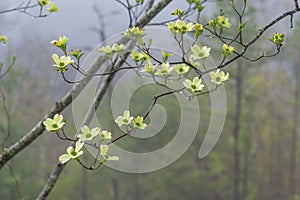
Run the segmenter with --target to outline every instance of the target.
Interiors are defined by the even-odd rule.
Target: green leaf
[[[248,22],[244,22],[244,23],[238,25],[237,27],[238,31],[243,31]]]
[[[206,7],[201,5],[199,6],[197,6],[198,13],[199,13]]]
[[[185,0],[190,4],[194,3],[194,0]]]
[[[144,41],[143,41],[142,37],[138,37],[137,40],[138,44],[142,46],[144,45]]]

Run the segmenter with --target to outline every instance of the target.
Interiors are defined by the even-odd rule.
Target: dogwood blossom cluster
[[[87,126],[83,126],[80,133],[76,137],[77,139],[74,145],[70,145],[67,149],[65,153],[59,156],[59,161],[63,164],[70,160],[77,159],[84,153],[82,149],[85,144],[93,145],[96,139],[100,145],[98,146],[100,154],[102,157],[100,163],[104,164],[103,163],[110,160],[115,160],[115,161],[119,160],[119,156],[110,156],[107,154],[109,147],[105,142],[112,139],[112,133],[107,130],[102,130],[98,127],[93,128],[91,129]],[[59,131],[62,130],[66,122],[62,115],[57,114],[52,118],[48,118],[42,122],[48,132],[54,132],[59,135]],[[137,117],[134,122],[134,126],[137,127],[137,123],[141,120]]]
[[[175,22],[172,21],[167,24],[168,28],[174,35],[178,34],[183,35],[188,32],[194,32],[197,39],[202,33],[203,31],[203,25],[199,23],[194,24],[191,22],[188,23],[182,20],[181,19],[185,12],[177,8],[174,12],[170,13],[173,15],[177,15],[179,19]],[[197,4],[196,7],[199,6],[198,2]],[[193,3],[195,2],[190,2]]]
[[[202,80],[198,77],[194,77],[193,80],[186,79],[183,83],[184,86],[190,91],[194,94],[200,92],[204,87],[203,83],[202,85]]]
[[[56,12],[58,11],[58,8],[56,4],[48,0],[38,0],[38,3],[40,7],[44,7],[46,6],[48,7],[47,10],[49,13]]]
[[[102,157],[102,158],[101,162],[103,163],[107,161],[118,161],[119,159],[119,157],[117,156],[109,156],[107,153],[109,149],[109,146],[107,145],[100,145],[100,153]]]
[[[60,57],[56,54],[53,54],[52,57],[55,63],[53,66],[57,67],[57,70],[62,73],[63,73],[67,70],[67,66],[74,63],[74,60],[71,59],[71,57],[67,56],[64,55]]]
[[[58,40],[52,40],[51,43],[53,45],[61,50],[62,50],[63,54],[64,55],[60,56],[57,54],[56,53],[52,55],[52,58],[55,64],[52,66],[56,67],[58,72],[65,73],[67,70],[69,65],[71,65],[75,64],[75,62],[69,55],[68,57],[67,48],[68,38],[65,36],[60,36]],[[70,53],[77,61],[77,65],[79,65],[79,62],[81,58],[84,54],[78,49],[74,50],[71,50]]]
[[[142,62],[147,61],[151,60],[150,59],[149,54],[148,56],[145,52],[141,52],[141,53],[135,50],[134,49],[131,53],[131,57],[133,61],[137,62],[142,61]]]
[[[175,24],[175,22],[170,22],[168,23],[168,27],[173,33],[177,33],[184,34],[187,32],[192,31],[192,30],[194,26],[192,22],[191,24],[191,22],[187,24],[186,22],[181,20],[177,20]]]
[[[174,69],[177,73],[181,75],[186,73],[189,72],[190,68],[189,66],[183,63],[184,64],[180,64],[174,65]]]
[[[166,82],[168,78],[174,75],[173,71],[181,77],[181,78],[186,77],[182,82],[185,88],[194,95],[200,93],[205,87],[202,81],[201,76],[197,76],[190,78],[186,78],[192,68],[190,67],[196,68],[200,67],[204,60],[210,57],[211,47],[194,43],[190,48],[189,53],[183,55],[190,62],[185,62],[173,64],[167,61],[170,56],[173,56],[173,54],[163,51],[162,52],[162,62],[158,63],[156,59],[153,60],[148,53],[150,52],[133,50],[131,52],[131,59],[138,64],[146,63],[140,72],[150,74],[156,82],[155,77],[164,77]],[[191,22],[184,22],[181,18],[184,14],[184,12],[177,9],[171,15],[177,15],[179,19],[168,23],[168,28],[175,36],[178,34],[182,36],[183,35],[188,32],[192,32],[195,33],[196,38],[203,33],[203,25],[199,23],[194,24]],[[222,31],[222,29],[232,27],[228,17],[221,15],[216,18],[209,21],[208,26],[212,26],[215,31],[218,26]],[[229,72],[226,73],[220,69],[216,69],[216,70],[209,73],[212,82],[218,85],[225,81],[229,79]],[[224,59],[235,51],[234,47],[229,44],[223,44],[222,54]],[[139,35],[139,37],[143,37],[144,32],[139,32],[139,28],[134,27],[125,31],[125,35],[130,36]],[[191,5],[198,2],[190,1]],[[137,42],[142,46],[145,43],[141,42]]]
[[[148,124],[144,123],[144,118],[140,116],[134,117],[130,115],[130,111],[126,110],[125,112],[124,110],[123,116],[118,116],[115,120],[115,121],[118,125],[120,127],[124,126],[130,128],[134,130],[135,129],[144,129],[148,126],[146,125]]]
[[[153,75],[155,72],[158,65],[159,64],[153,65],[152,62],[148,62],[141,71],[142,72],[144,72],[149,73]]]
[[[116,52],[118,55],[122,55],[125,51],[124,50],[124,44],[119,44],[115,43],[111,46],[107,46],[99,48],[98,51],[102,53],[106,56],[111,59]]]
[[[162,58],[163,62],[154,64],[153,63],[148,55],[144,52],[140,52],[133,50],[131,54],[131,59],[136,62],[141,61],[148,61],[147,62],[141,71],[143,73],[149,73],[155,80],[155,77],[165,77],[165,83],[168,78],[172,76],[177,74],[180,78],[185,77],[189,73],[191,68],[190,65],[196,67],[200,67],[200,62],[198,61],[203,61],[210,56],[211,47],[205,46],[201,47],[195,43],[190,49],[190,54],[189,59],[190,63],[185,63],[171,64],[167,61],[170,56],[173,56],[173,54],[163,51],[162,52]],[[195,77],[191,79],[187,78],[182,81],[183,85],[188,91],[194,95],[199,93],[203,90],[205,86],[202,82],[201,77]],[[210,72],[211,81],[217,85],[219,85],[223,82],[229,79],[229,72],[225,76],[225,72],[219,69],[214,72]],[[223,48],[223,53],[224,57],[229,56],[234,50],[234,48],[224,43]],[[123,119],[129,123],[130,117],[127,111],[124,115],[125,116],[117,118],[116,122],[121,126],[124,125],[129,125],[124,123],[121,123]],[[175,73],[174,75],[173,70]]]
[[[169,72],[172,72],[174,68],[172,66],[171,68],[169,62],[165,62],[167,63],[162,63],[161,66],[161,68],[157,69],[157,72],[156,70],[155,75],[167,76],[171,73]]]
[[[218,16],[217,21],[217,22],[220,27],[221,28],[225,27],[226,28],[230,28],[231,27],[231,23],[230,23],[228,18],[224,16]]]
[[[4,35],[0,35],[0,43],[6,44],[8,39],[7,36]]]
[[[230,19],[224,16],[218,16],[217,19],[212,18],[208,23],[208,25],[212,27],[214,31],[215,30],[217,29],[218,26],[221,30],[224,28],[231,28],[231,24],[229,20]]]
[[[140,53],[134,49],[131,54],[132,61],[140,61],[142,56],[144,56],[148,59],[145,59],[147,62],[141,72],[150,74],[153,78],[157,76],[161,76],[165,78],[166,83],[167,78],[174,75],[173,71],[180,77],[185,77],[190,72],[191,66],[197,67],[201,66],[199,61],[203,61],[210,56],[211,47],[205,46],[199,46],[198,44],[194,44],[190,49],[190,53],[189,58],[190,63],[186,63],[170,64],[170,62],[167,62],[168,58],[174,54],[162,51],[162,60],[165,62],[153,64],[149,56],[148,56],[144,52]],[[188,91],[194,95],[200,93],[205,87],[200,76],[196,76],[191,79],[186,78],[182,81],[183,85]],[[229,75],[228,71],[225,75],[225,72],[219,69],[214,72],[210,72],[211,81],[217,85],[219,85],[223,82],[229,79]],[[224,43],[223,48],[223,56],[225,57],[233,53],[235,47],[225,44]],[[124,119],[130,120],[124,117],[118,119],[119,123],[121,123],[119,120]],[[125,116],[129,117],[128,115]]]
[[[147,63],[141,71],[142,72],[151,74],[153,76],[160,76],[169,77],[172,71],[174,70],[178,75],[182,75],[188,73],[190,69],[191,68],[187,65],[183,63],[182,64],[178,64],[171,66],[169,62],[165,62],[160,65],[159,64],[155,64],[155,65],[150,61],[147,62]]]
[[[272,38],[269,38],[269,42],[270,41],[276,45],[278,47],[280,47],[284,41],[285,39],[285,35],[281,33],[276,32],[276,33],[273,34]]]
[[[43,124],[48,132],[56,132],[63,128],[64,124],[65,126],[65,121],[62,115],[57,114],[52,118],[47,118],[43,123]]]
[[[206,86],[202,83],[202,79],[199,77],[194,77],[191,81],[190,79],[186,79],[183,81],[183,85],[184,85],[186,89],[194,95],[201,92],[204,88]],[[225,75],[225,72],[220,70],[220,69],[215,70],[217,71],[213,71],[209,73],[209,74],[211,78],[211,82],[216,83],[214,84],[219,85],[228,80],[230,75],[229,75],[228,71]]]
[[[211,48],[206,46],[204,46],[201,48],[197,45],[195,45],[191,47],[191,50],[193,54],[192,53],[191,57],[193,60],[200,59],[204,59],[208,57],[209,57]]]
[[[177,15],[179,19],[175,22],[170,22],[167,24],[168,28],[174,35],[178,34],[183,35],[187,32],[194,32],[196,39],[202,34],[203,30],[203,25],[199,23],[194,24],[191,22],[188,23],[182,20],[181,19],[184,14],[184,12],[177,8],[174,12],[170,13],[173,15]],[[202,6],[198,4],[201,2],[191,2],[191,4],[194,3],[196,3],[196,7],[199,7],[199,12],[201,12]]]
[[[130,28],[126,30],[123,34],[124,35],[131,39],[136,38],[141,38],[144,34],[144,30],[140,29],[137,27],[132,27],[134,28]]]
[[[81,134],[78,134],[77,137],[79,140],[84,142],[87,141],[92,141],[95,137],[99,136],[99,138],[101,142],[105,140],[111,140],[112,138],[112,133],[106,130],[102,130],[98,127],[91,129],[87,126],[83,126],[81,129]]]
[[[67,163],[69,160],[76,159],[82,155],[83,155],[83,150],[80,150],[83,148],[84,144],[85,143],[79,140],[75,143],[75,149],[73,146],[69,146],[66,151],[66,154],[61,154],[63,155],[59,156],[59,161],[63,164]]]
[[[233,53],[234,51],[234,47],[231,46],[226,44],[223,44],[223,56],[225,57]]]
[[[229,79],[229,75],[230,76],[228,72],[225,75],[225,72],[220,70],[220,69],[215,70],[217,71],[210,72],[211,82],[212,82],[218,85],[223,84],[221,83]]]
[[[238,55],[235,49],[236,41],[229,41],[224,37],[226,39],[221,40],[223,44],[218,52],[222,58],[221,64],[212,69],[206,69],[207,58],[211,57],[212,48],[201,43],[198,39],[202,35],[204,30],[208,30],[217,36],[221,36],[225,29],[229,29],[232,25],[229,18],[222,14],[214,18],[204,25],[187,21],[184,21],[185,11],[177,9],[171,14],[177,16],[176,20],[168,22],[167,26],[182,51],[181,60],[172,62],[174,54],[161,50],[161,58],[154,57],[151,53],[150,48],[153,39],[148,39],[148,43],[144,42],[145,31],[137,27],[131,27],[122,34],[136,43],[135,49],[126,50],[125,44],[114,44],[101,47],[98,50],[102,55],[111,60],[112,65],[126,52],[130,53],[131,63],[137,64],[132,69],[136,70],[137,74],[152,78],[155,83],[163,86],[173,92],[180,92],[188,97],[192,97],[210,92],[206,86],[203,79],[203,75],[209,75],[212,83],[217,87],[230,78],[230,74],[222,70],[223,64],[231,56]],[[103,163],[110,160],[119,160],[119,156],[111,156],[108,154],[109,148],[109,144],[113,134],[107,130],[102,130],[98,127],[90,128],[87,126],[82,126],[80,132],[73,141],[73,145],[69,146],[64,154],[59,157],[59,161],[63,164],[70,160],[77,159],[84,153],[82,150],[85,144],[94,145],[97,140],[98,154],[102,157],[100,162]],[[64,55],[52,54],[54,65],[60,73],[65,73],[70,65],[77,69],[79,68],[79,62],[83,54],[79,49],[69,51],[71,56],[68,55],[67,47],[68,39],[66,36],[60,36],[58,40],[52,40],[51,43],[62,51]],[[123,114],[115,119],[115,123],[120,127],[125,127],[127,134],[131,134],[140,129],[143,130],[148,128],[143,116],[131,116],[130,111],[126,109]],[[57,114],[51,118],[46,119],[43,124],[48,132],[54,132],[59,136],[59,131],[63,131],[66,121],[62,115]],[[278,50],[282,45],[285,38],[284,34],[275,32],[269,40],[276,45]],[[49,6],[48,12],[57,12],[57,6],[48,0],[38,0],[40,7]],[[185,34],[192,35],[195,39],[191,46],[185,47],[183,40]],[[187,0],[190,6],[194,5],[200,14],[203,8],[199,0]],[[175,80],[180,82],[180,89],[169,87],[168,83]],[[242,31],[246,25],[246,23],[239,22],[237,30]],[[0,36],[0,42],[6,43],[7,38],[4,36]],[[130,66],[125,69],[132,67],[126,59],[125,63]],[[143,3],[143,0],[136,0],[136,3]],[[71,58],[73,57],[78,61],[76,62]],[[162,80],[166,81],[163,83],[159,82]]]
[[[60,36],[58,40],[52,40],[51,43],[52,44],[55,46],[59,47],[60,48],[64,51],[66,49],[67,41],[68,43],[68,38],[65,36]]]

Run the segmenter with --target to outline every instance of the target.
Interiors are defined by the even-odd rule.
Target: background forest
[[[300,200],[299,142],[300,58],[299,36],[300,32],[300,20],[295,16],[294,29],[290,29],[289,19],[285,20],[268,32],[270,36],[276,29],[286,34],[287,38],[279,55],[253,63],[238,61],[225,69],[231,73],[231,79],[226,83],[227,109],[226,121],[219,142],[205,159],[198,159],[198,152],[209,124],[211,114],[209,95],[199,96],[199,103],[201,110],[200,128],[192,145],[177,161],[165,168],[151,173],[139,174],[124,173],[105,167],[95,171],[88,171],[81,168],[75,161],[68,165],[48,199],[105,199],[140,200],[165,199],[173,200],[190,199],[221,200]],[[12,133],[6,142],[10,144],[17,140],[34,125],[55,101],[62,97],[71,86],[62,80],[52,67],[51,55],[56,51],[49,43],[52,39],[65,34],[73,41],[73,45],[79,46],[88,51],[112,34],[125,30],[127,25],[120,20],[126,13],[118,4],[102,1],[88,1],[83,3],[79,1],[57,2],[61,12],[42,19],[34,19],[19,13],[0,14],[0,32],[5,32],[12,39],[6,50],[1,49],[1,54],[6,55],[9,63],[12,55],[17,55],[17,63],[7,75],[0,79],[0,83],[5,95],[12,124],[10,132]],[[50,134],[43,134],[29,147],[14,158],[9,165],[0,171],[0,199],[10,200],[19,199],[34,199],[42,188],[59,156],[66,148],[65,142]],[[180,111],[175,97],[171,96],[158,102],[165,108],[168,117],[164,128],[153,137],[147,139],[128,137],[117,142],[117,146],[137,152],[147,152],[167,144],[175,136],[180,120]],[[249,7],[246,14],[249,25],[255,32],[262,24],[271,20],[283,10],[290,8],[292,3],[287,1],[260,0],[262,1],[249,1]],[[131,96],[130,109],[137,113],[144,108],[140,102],[149,102],[159,88],[143,86]],[[118,128],[112,119],[110,104],[110,91],[99,109],[99,117],[104,127],[113,127],[111,132],[118,132]],[[226,7],[224,1],[208,3],[206,8],[212,13],[219,13],[221,8],[229,17],[232,11]],[[0,130],[6,130],[7,124],[3,102],[0,100]],[[165,9],[155,20],[162,19],[177,7],[186,5],[181,2]],[[272,44],[258,42],[255,48],[251,48],[250,53],[256,53],[256,48],[271,48]],[[0,0],[0,10],[11,7],[17,2]],[[68,108],[63,112],[67,118],[72,119],[72,109]],[[76,132],[70,119],[67,127],[68,133]],[[214,45],[203,40],[202,44]],[[0,141],[5,139],[1,134]]]

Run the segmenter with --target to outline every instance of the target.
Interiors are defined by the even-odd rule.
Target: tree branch
[[[51,118],[56,114],[62,111],[77,97],[92,78],[93,77],[83,77],[84,80],[74,86],[61,100],[56,102],[52,107],[48,113],[44,116],[42,120],[37,123],[27,134],[15,143],[9,147],[4,149],[3,153],[0,156],[0,169],[11,159],[18,153],[33,142],[36,138],[42,134],[45,129],[44,125],[42,123],[45,119],[50,118]],[[106,60],[107,59],[103,57],[99,57],[91,66],[88,71],[90,72],[88,73],[95,73]],[[123,38],[123,42],[127,42],[124,40]]]
[[[38,4],[30,5],[27,3],[27,5],[22,7],[22,4],[19,6],[15,8],[11,9],[4,10],[0,11],[0,14],[11,12],[18,11],[24,12],[25,11],[28,9],[38,7]],[[30,1],[29,2],[30,4]]]
[[[111,81],[115,75],[115,73],[108,75],[103,82],[100,89],[99,90],[93,103],[90,108],[88,113],[85,118],[83,124],[89,124],[91,120],[94,115],[96,110],[100,104],[106,92]],[[52,173],[48,180],[46,184],[37,198],[37,200],[42,200],[47,198],[47,197],[54,187],[55,184],[58,179],[60,174],[63,170],[66,164],[61,164],[58,162],[54,167],[52,171]],[[162,0],[139,21],[136,25],[137,26],[141,28],[143,27],[151,21],[151,19],[155,17],[163,8],[169,4],[172,0]],[[121,60],[118,64],[118,66],[116,67],[121,67],[124,61],[125,60]]]
[[[236,60],[244,55],[249,47],[254,43],[262,36],[264,32],[280,21],[288,16],[294,15],[296,13],[300,11],[300,8],[296,8],[296,9],[291,10],[284,13],[269,23],[261,29],[260,29],[258,34],[249,42],[246,44],[245,45],[241,52],[236,56],[230,60],[219,66],[217,67],[219,68],[223,68]]]
[[[294,0],[295,8],[298,9],[299,9],[299,5],[298,0]]]

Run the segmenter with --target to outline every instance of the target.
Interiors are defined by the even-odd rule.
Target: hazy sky
[[[18,42],[28,35],[40,35],[42,39],[46,39],[49,41],[61,35],[65,35],[69,37],[70,43],[74,45],[88,46],[92,47],[99,43],[99,36],[88,28],[93,27],[99,27],[97,17],[92,7],[95,5],[100,9],[105,19],[105,29],[108,36],[114,34],[124,31],[127,27],[128,21],[126,10],[113,0],[67,0],[63,1],[53,0],[59,7],[59,12],[52,14],[48,17],[44,18],[33,19],[32,17],[16,12],[6,14],[0,16],[2,18],[9,22],[7,29],[3,30],[0,26],[0,31],[2,34],[6,34],[12,38],[14,42]],[[0,10],[3,10],[3,4],[7,8],[15,7],[25,0],[16,0],[8,1],[0,0],[6,4],[0,3]],[[183,5],[185,1],[179,0],[174,0],[174,3],[166,9],[164,16],[168,15],[173,10],[179,5]],[[34,12],[38,12],[38,10],[34,10]],[[157,18],[163,18],[161,16]]]
[[[105,29],[108,36],[124,31],[127,27],[128,21],[126,10],[113,0],[52,0],[59,6],[59,12],[52,14],[48,17],[44,18],[34,19],[29,16],[16,12],[0,15],[1,22],[4,22],[1,18],[8,22],[4,26],[0,27],[0,34],[7,34],[12,39],[13,43],[18,43],[28,35],[31,36],[39,35],[41,42],[45,43],[62,35],[68,36],[70,40],[70,46],[78,46],[82,47],[86,46],[93,47],[99,43],[99,37],[96,33],[89,30],[90,27],[99,27],[97,17],[93,10],[93,6],[96,5],[100,8],[102,13],[105,18]],[[264,13],[257,15],[255,21],[258,23],[271,19],[278,15],[278,10],[284,10],[292,5],[291,1],[276,1],[276,4],[270,4],[276,0],[266,0],[261,3],[261,0],[249,1],[249,2],[261,4],[262,8],[270,11],[270,5],[271,5],[274,12],[268,12],[268,18]],[[174,0],[156,19],[168,17],[170,12],[174,10],[177,7],[184,8],[185,1],[181,0]],[[20,0],[0,0],[0,10],[4,10],[4,7],[9,8],[15,7],[21,3],[28,1]],[[208,3],[207,6],[214,5],[216,3]],[[33,11],[38,13],[38,10]]]

